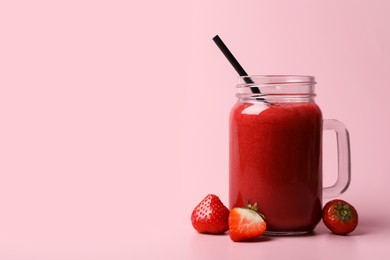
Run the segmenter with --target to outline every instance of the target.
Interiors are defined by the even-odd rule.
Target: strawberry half
[[[193,211],[191,217],[192,225],[198,232],[203,233],[210,233],[215,234],[222,233],[228,230],[228,224],[229,210],[221,201],[216,195],[210,194],[205,197]]]
[[[266,223],[262,214],[258,212],[257,203],[252,206],[248,201],[248,208],[242,208],[236,207],[231,210],[229,216],[229,233],[230,237],[234,242],[243,241],[261,236],[265,232],[266,228]]]

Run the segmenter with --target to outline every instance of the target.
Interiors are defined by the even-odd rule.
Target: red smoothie
[[[312,231],[321,219],[322,199],[322,162],[321,157],[322,121],[322,115],[318,106],[313,101],[301,102],[275,102],[270,103],[259,101],[239,102],[233,107],[230,116],[230,207],[245,207],[248,199],[252,204],[258,202],[259,211],[264,214],[267,224],[267,231],[280,232],[297,232]]]

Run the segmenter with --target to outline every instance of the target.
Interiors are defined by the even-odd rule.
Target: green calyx
[[[254,210],[254,211],[258,212],[258,208],[257,203],[256,201],[252,206],[250,203],[249,198],[247,201],[247,205],[248,209]]]
[[[349,221],[352,217],[352,211],[349,206],[348,204],[344,203],[340,203],[336,205],[335,208],[334,214],[336,215],[339,221],[343,221],[345,223]]]
[[[251,210],[256,212],[257,213],[264,219],[265,219],[265,216],[261,213],[258,211],[258,206],[256,201],[252,206],[250,203],[249,198],[247,201],[247,208]]]

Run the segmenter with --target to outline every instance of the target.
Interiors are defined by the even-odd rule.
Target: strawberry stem
[[[258,211],[258,206],[256,201],[252,206],[250,203],[249,199],[247,199],[247,205],[248,209],[252,210],[259,214],[264,220],[265,218],[265,216],[261,213]]]
[[[350,208],[349,209],[349,205],[344,203],[341,203],[337,205],[335,209],[335,214],[338,218],[339,220],[344,222],[345,223],[349,221],[352,216],[352,212]]]
[[[258,208],[257,203],[256,201],[252,206],[250,203],[249,198],[247,201],[247,205],[248,209],[254,210],[254,211],[258,212]]]

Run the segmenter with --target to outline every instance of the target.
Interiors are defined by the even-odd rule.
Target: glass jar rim
[[[314,76],[302,75],[249,75],[247,76],[240,76],[239,78],[239,82],[238,87],[245,85],[251,85],[253,84],[262,86],[262,85],[266,86],[267,85],[282,85],[286,84],[287,85],[294,84],[305,85],[307,84],[312,85],[316,84],[315,78]],[[247,82],[252,82],[250,83]]]
[[[236,95],[239,100],[253,100],[251,101],[265,100],[268,102],[287,102],[294,101],[292,102],[312,101],[316,95],[315,92],[315,79],[313,76],[295,75],[250,75],[248,76],[243,76],[239,77],[239,83],[236,85],[238,93]]]

